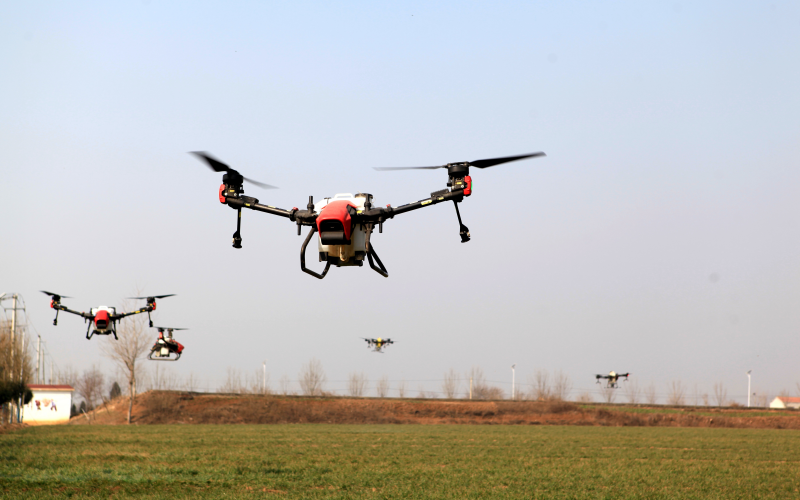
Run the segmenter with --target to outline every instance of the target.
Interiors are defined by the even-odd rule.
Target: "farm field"
[[[109,426],[93,425],[27,428],[0,435],[0,491],[4,498],[100,497],[185,498],[604,498],[744,498],[800,498],[800,432],[792,430],[655,427],[440,425],[343,425],[309,424],[256,425],[172,425]]]

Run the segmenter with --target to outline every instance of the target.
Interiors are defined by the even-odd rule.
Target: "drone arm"
[[[58,311],[62,311],[77,315],[82,317],[85,319],[91,319],[95,318],[91,314],[83,312],[72,310],[63,305],[59,304],[55,304],[51,307],[56,310],[58,315]]]
[[[456,189],[451,191],[442,193],[442,192],[432,194],[429,198],[397,207],[377,208],[363,211],[358,217],[357,222],[381,222],[386,219],[391,218],[397,215],[440,203],[446,201],[451,201],[459,202],[463,200],[464,194],[464,189]]]
[[[257,199],[255,198],[244,196],[240,196],[238,197],[226,197],[226,204],[233,208],[239,209],[244,208],[288,218],[292,217],[294,211],[286,210],[272,206],[259,204]]]

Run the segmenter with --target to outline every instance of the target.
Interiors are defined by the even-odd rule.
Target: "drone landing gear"
[[[241,243],[242,239],[240,234],[241,218],[241,208],[238,208],[237,213],[237,229],[233,236],[233,248],[241,249],[242,247]],[[152,321],[150,325],[152,328]]]
[[[367,252],[367,257],[371,268],[382,276],[388,278],[389,274],[382,262],[375,251],[373,246],[370,242],[370,238],[373,228],[373,224],[371,223],[367,225],[365,241],[365,245]],[[373,256],[375,261],[377,261],[379,267],[376,267],[373,261]],[[379,227],[382,230],[382,221]]]
[[[148,356],[149,361],[150,360],[157,361],[176,361],[181,357],[181,353],[177,353],[175,358],[173,358],[169,357],[169,353],[167,356],[161,356],[163,355],[157,353],[157,351],[151,351]],[[154,354],[156,354],[155,358]]]
[[[330,262],[327,262],[324,270],[321,275],[305,267],[305,254],[307,246],[312,238],[312,237],[317,230],[317,226],[311,226],[311,229],[301,248],[300,260],[301,266],[301,270],[306,273],[314,277],[319,279],[323,279],[326,275],[330,268]]]
[[[460,232],[461,242],[464,243],[470,241],[470,235],[469,230],[462,222],[459,210],[457,201],[453,200],[458,219],[460,227]]]
[[[56,315],[53,321],[53,325],[56,326],[57,324],[58,312],[60,311],[56,310]]]

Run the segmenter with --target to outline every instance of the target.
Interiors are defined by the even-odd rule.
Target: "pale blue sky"
[[[642,386],[680,380],[707,392],[720,379],[743,402],[747,369],[753,369],[754,390],[773,393],[795,388],[800,350],[800,201],[800,6],[793,2],[592,3],[474,2],[312,3],[314,2],[0,2],[0,161],[3,177],[0,291],[23,293],[33,322],[59,363],[82,368],[101,362],[100,338],[86,341],[80,319],[64,315],[56,328],[42,288],[74,296],[69,306],[116,305],[138,285],[146,294],[179,293],[159,303],[158,322],[187,327],[185,356],[171,367],[182,377],[193,371],[213,388],[223,381],[228,366],[251,372],[266,358],[274,385],[283,373],[293,378],[309,358],[320,358],[332,382],[362,370],[372,379],[438,380],[446,370],[481,366],[491,380],[510,381],[510,365],[516,362],[519,381],[538,369],[565,370],[577,388],[594,389],[593,373],[631,371]],[[229,247],[236,214],[216,200],[220,178],[185,152],[206,149],[252,178],[281,187],[275,191],[246,190],[263,201],[286,209],[341,192],[373,192],[377,203],[405,204],[446,186],[444,172],[376,172],[370,167],[438,164],[543,150],[549,157],[473,172],[476,193],[460,207],[474,240],[462,246],[452,206],[441,205],[393,219],[373,241],[391,275],[387,280],[365,268],[333,269],[323,282],[299,272],[298,252],[302,241],[289,221],[263,214],[244,213],[242,251]],[[398,341],[384,356],[368,352],[360,336],[390,336]]]

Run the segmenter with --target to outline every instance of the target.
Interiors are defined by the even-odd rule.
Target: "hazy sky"
[[[753,391],[772,394],[800,383],[800,223],[800,6],[795,2],[550,2],[94,2],[5,2],[0,3],[0,159],[2,166],[0,292],[23,293],[32,322],[59,366],[111,368],[98,346],[110,338],[86,339],[82,320],[62,313],[57,328],[41,288],[76,297],[64,303],[81,311],[100,304],[117,306],[137,289],[146,294],[179,294],[159,302],[156,323],[191,328],[178,339],[187,346],[182,360],[168,366],[181,378],[193,372],[210,390],[224,383],[229,366],[250,374],[266,361],[274,388],[282,374],[293,379],[312,356],[322,361],[332,389],[343,390],[349,372],[406,381],[409,393],[439,390],[444,371],[479,366],[508,392],[513,362],[520,382],[539,369],[565,371],[579,392],[595,388],[593,374],[629,370],[642,388],[654,382],[661,394],[674,379],[706,393],[720,380],[740,402],[746,398],[746,370],[753,369]],[[391,275],[387,280],[367,268],[334,268],[322,282],[300,272],[297,228],[286,219],[250,212],[243,214],[243,250],[230,248],[236,213],[216,200],[221,178],[186,152],[207,149],[247,176],[281,187],[273,191],[245,188],[264,203],[289,208],[341,192],[371,192],[378,204],[402,205],[445,187],[445,171],[375,172],[373,166],[427,165],[541,151],[548,157],[474,171],[474,195],[460,206],[474,239],[461,245],[453,205],[439,205],[392,219],[372,241]],[[386,336],[397,340],[384,355],[369,352],[359,337]]]

